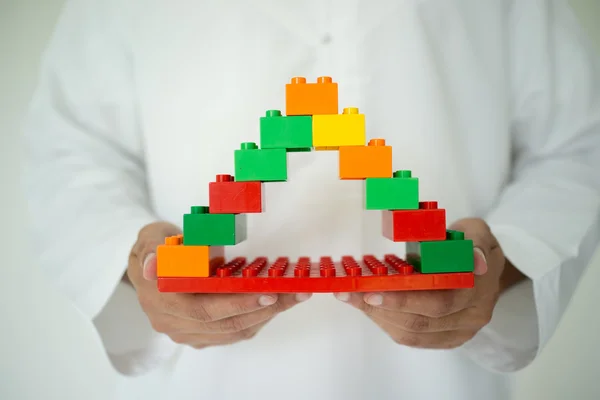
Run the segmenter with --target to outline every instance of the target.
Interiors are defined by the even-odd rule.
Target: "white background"
[[[41,52],[49,36],[63,0],[0,0],[0,222],[0,263],[0,399],[111,399],[110,388],[123,383],[125,379],[113,373],[91,326],[57,293],[38,275],[30,261],[23,224],[25,209],[19,187],[20,147],[20,126],[24,111],[34,86]],[[557,332],[544,353],[532,366],[518,374],[518,400],[586,399],[600,399],[600,318],[598,311],[600,296],[597,286],[600,281],[600,254],[598,252]],[[600,0],[572,0],[573,5],[600,50]]]

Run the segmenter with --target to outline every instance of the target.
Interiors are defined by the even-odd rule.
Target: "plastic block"
[[[287,154],[286,149],[258,149],[256,143],[241,143],[240,150],[236,150],[234,154],[235,170],[235,180],[239,182],[248,181],[287,181]]]
[[[419,199],[418,178],[413,178],[410,171],[395,171],[392,178],[367,178],[365,181],[365,207],[369,210],[415,210],[419,208]]]
[[[291,116],[334,114],[338,114],[339,110],[338,103],[338,85],[332,81],[332,77],[319,77],[316,83],[306,83],[305,77],[294,77],[289,84],[286,85],[286,115]]]
[[[446,239],[446,210],[438,208],[437,202],[419,202],[419,210],[388,210],[382,211],[382,232],[384,237],[395,242],[442,241]]]
[[[392,146],[385,146],[385,139],[371,139],[367,146],[343,146],[339,148],[339,175],[340,179],[392,178]]]
[[[294,116],[282,117],[280,110],[270,110],[266,112],[266,116],[260,119],[260,146],[262,149],[279,148],[284,148],[289,151],[310,151],[312,147],[312,116]]]
[[[359,261],[347,255],[339,262],[333,262],[330,257],[321,257],[320,262],[313,262],[305,256],[293,263],[286,257],[277,258],[274,262],[269,262],[265,257],[260,257],[248,264],[246,258],[238,257],[220,267],[208,278],[158,278],[158,290],[163,292],[198,293],[298,293],[303,292],[316,293],[421,290],[434,290],[472,288],[474,284],[474,273],[432,274],[423,274],[418,272],[409,264],[395,255],[388,255],[382,260],[368,254]]]
[[[473,244],[472,240],[465,240],[463,232],[448,230],[446,234],[446,240],[440,241],[409,242],[406,246],[407,258],[410,263],[419,271],[424,274],[439,273],[470,272],[474,271],[474,261]]]
[[[186,246],[182,245],[183,239],[183,235],[179,235],[166,238],[164,245],[157,246],[157,273],[158,277],[207,277],[215,273],[216,269],[224,264],[225,259],[224,254],[224,248],[220,246]]]
[[[260,213],[265,210],[263,193],[264,185],[262,182],[251,181],[247,182],[235,182],[233,176],[224,174],[216,176],[216,182],[209,182],[209,210],[210,214],[227,214],[250,213]]]
[[[365,118],[364,114],[360,114],[358,108],[344,108],[343,113],[334,115],[313,115],[313,147],[317,150],[336,150],[343,146],[365,146],[366,142],[366,137]]]
[[[184,214],[183,225],[183,244],[186,246],[219,246],[234,245],[244,241],[247,237],[247,219],[246,214],[209,214],[209,207],[201,206],[196,206],[191,208],[191,214]]]

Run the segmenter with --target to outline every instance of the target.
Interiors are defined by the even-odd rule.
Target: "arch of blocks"
[[[158,246],[158,289],[163,292],[209,293],[260,292],[346,292],[453,289],[474,287],[473,242],[465,239],[463,232],[446,230],[446,213],[433,201],[419,201],[419,181],[409,170],[392,171],[392,148],[379,138],[366,141],[365,116],[356,108],[345,108],[338,114],[338,85],[329,77],[319,77],[316,83],[307,83],[305,78],[295,77],[286,86],[286,117],[278,110],[269,110],[260,120],[260,148],[253,142],[243,143],[235,153],[235,177],[227,174],[217,175],[214,182],[209,183],[209,206],[191,206],[191,212],[183,216],[183,234],[167,238],[164,245]],[[250,261],[242,256],[226,261],[224,247],[236,245],[247,238],[246,214],[264,212],[264,182],[287,180],[287,152],[310,150],[338,150],[340,179],[364,180],[365,209],[382,211],[382,232],[384,237],[395,242],[407,242],[406,260],[391,253],[381,259],[369,254],[358,260],[351,256],[345,256],[337,262],[326,256],[313,263],[307,256],[291,261],[287,256],[270,260],[262,256]]]

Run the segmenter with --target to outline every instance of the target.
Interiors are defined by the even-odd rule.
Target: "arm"
[[[513,139],[515,146],[513,178],[508,184],[495,207],[486,218],[507,257],[517,269],[504,274],[505,295],[496,308],[492,321],[471,344],[471,355],[482,364],[501,371],[511,371],[524,367],[541,351],[552,335],[585,269],[593,255],[599,239],[600,187],[600,77],[599,57],[590,47],[565,1],[553,0],[548,2],[536,1],[513,2],[511,27],[512,78],[514,98]],[[519,337],[532,328],[527,325],[533,319],[535,338]],[[488,355],[476,354],[480,344],[492,349]],[[531,280],[513,287],[520,275],[525,276]]]
[[[485,221],[479,218],[464,218],[452,224],[451,228],[464,232],[466,238],[473,239],[475,283],[473,290],[430,291],[338,294],[338,298],[363,311],[398,344],[417,348],[440,349],[459,349],[487,369],[504,372],[521,369],[535,358],[555,328],[598,241],[598,216],[600,209],[600,71],[592,60],[592,52],[583,46],[574,20],[562,3],[531,0],[513,3],[516,20],[511,28],[514,66],[513,73],[516,94],[514,138],[516,157],[514,175]]]
[[[138,127],[132,58],[128,51],[127,24],[121,20],[126,4],[115,0],[72,0],[64,11],[46,57],[39,88],[32,106],[26,135],[28,152],[27,183],[36,253],[42,269],[81,312],[95,324],[113,364],[121,373],[128,375],[139,374],[159,365],[177,353],[180,344],[201,348],[226,345],[251,338],[272,318],[309,297],[290,294],[274,295],[247,294],[198,296],[193,294],[158,293],[156,281],[155,249],[166,237],[180,232],[175,225],[158,222],[151,209],[146,184],[142,135]],[[121,280],[129,284],[114,291]]]
[[[146,188],[142,140],[136,118],[134,80],[132,76],[132,56],[128,53],[126,25],[111,11],[120,9],[107,1],[69,1],[63,12],[44,58],[39,85],[30,108],[25,134],[27,154],[26,189],[29,202],[32,243],[41,269],[88,319],[93,320],[106,304],[126,270],[129,252],[141,227],[156,220],[151,209]]]

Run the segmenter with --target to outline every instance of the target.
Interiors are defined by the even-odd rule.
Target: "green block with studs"
[[[474,272],[474,253],[472,240],[465,240],[463,232],[451,230],[447,230],[446,235],[446,240],[438,241],[410,242],[406,244],[406,255],[407,261],[414,266],[416,270],[424,274],[437,273]]]
[[[370,210],[415,210],[419,208],[419,191],[418,178],[413,178],[411,171],[405,170],[393,172],[393,178],[367,178],[365,181],[365,209]]]
[[[312,116],[282,116],[281,110],[268,110],[265,117],[260,117],[260,145],[261,149],[268,149],[283,148],[289,151],[310,151],[312,147]]]
[[[190,214],[185,214],[183,218],[183,245],[194,246],[221,246],[234,245],[244,241],[247,237],[247,219],[246,214],[209,214],[209,207],[203,206],[193,206]]]
[[[241,143],[240,150],[236,150],[234,154],[235,170],[235,181],[239,182],[246,181],[260,181],[264,182],[271,181],[287,181],[287,153],[285,148],[269,149],[259,149],[255,142]]]

